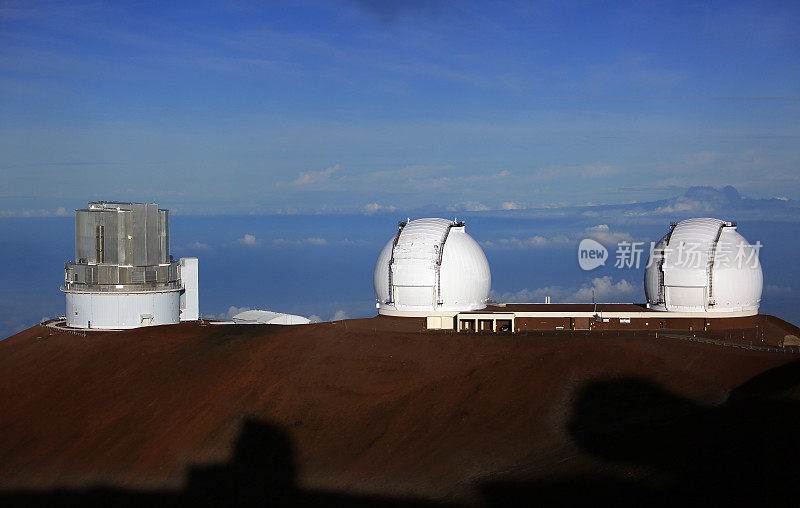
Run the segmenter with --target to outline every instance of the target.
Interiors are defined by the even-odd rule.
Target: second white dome
[[[424,313],[440,311],[463,311],[480,309],[486,306],[491,285],[491,276],[488,262],[483,251],[477,242],[465,232],[464,223],[437,218],[425,218],[400,224],[397,234],[385,245],[378,258],[374,272],[374,287],[378,307],[383,310]]]
[[[760,303],[763,283],[763,276],[756,246],[749,244],[742,235],[737,232],[735,224],[711,218],[694,218],[678,222],[656,245],[646,268],[644,284],[648,304],[653,309],[682,312],[757,312]]]

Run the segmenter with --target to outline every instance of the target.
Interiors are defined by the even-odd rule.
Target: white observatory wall
[[[179,322],[179,289],[173,291],[129,293],[66,292],[67,326],[79,328],[106,329],[126,329],[152,325],[174,324]]]
[[[709,312],[748,311],[757,311],[760,303],[763,286],[763,274],[761,265],[754,248],[746,241],[744,237],[732,228],[725,228],[720,238],[714,264],[712,284],[712,296],[715,302],[714,306],[709,308]]]
[[[198,258],[180,258],[180,276],[184,289],[181,294],[180,299],[180,321],[197,321],[199,318],[199,295],[198,272]]]
[[[491,276],[488,262],[480,245],[469,235],[465,231],[463,227],[453,227],[445,243],[441,269],[441,297],[443,304],[437,310],[455,310],[462,311],[480,309],[486,306],[491,286]]]
[[[376,301],[381,304],[389,300],[390,293],[389,286],[389,263],[391,258],[394,236],[392,236],[379,254],[374,271],[374,289]]]

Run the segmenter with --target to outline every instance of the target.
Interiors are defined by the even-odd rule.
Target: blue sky
[[[449,210],[533,208],[656,200],[680,194],[691,185],[734,185],[745,197],[800,199],[800,11],[796,2],[377,2],[345,1],[104,3],[100,2],[0,2],[0,215],[63,215],[93,199],[154,200],[180,214],[310,213],[407,210],[433,203]]]

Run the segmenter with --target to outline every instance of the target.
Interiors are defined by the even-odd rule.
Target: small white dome
[[[232,321],[238,324],[265,324],[288,325],[309,324],[310,320],[302,316],[286,314],[263,310],[255,309],[251,309],[237,314],[232,317]]]
[[[657,243],[645,270],[644,285],[648,303],[653,309],[683,312],[717,312],[758,311],[763,285],[763,276],[757,248],[749,243],[736,230],[736,224],[710,218],[694,218],[679,222]]]
[[[375,296],[380,309],[424,313],[434,311],[463,311],[484,308],[487,302],[491,283],[491,276],[488,262],[480,246],[465,230],[464,223],[456,223],[447,219],[427,218],[401,223],[398,233],[388,242],[379,255],[374,272],[374,282]]]

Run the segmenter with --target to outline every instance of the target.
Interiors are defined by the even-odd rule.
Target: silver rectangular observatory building
[[[86,209],[75,210],[75,260],[65,263],[65,279],[62,289],[67,295],[67,325],[82,328],[120,329],[198,319],[197,258],[184,258],[176,262],[170,254],[169,231],[169,212],[158,208],[157,203],[135,203],[99,201],[89,203]]]
[[[76,210],[75,223],[75,261],[66,264],[66,284],[114,285],[147,284],[168,284],[179,280],[178,263],[171,259],[169,241],[169,210],[159,210],[156,203],[126,203],[101,201],[90,203],[86,209]]]

